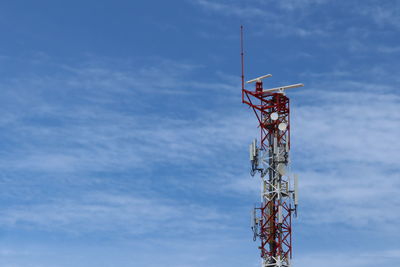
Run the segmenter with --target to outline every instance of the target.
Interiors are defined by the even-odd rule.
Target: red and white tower
[[[261,204],[253,210],[252,226],[254,242],[258,237],[261,242],[260,246],[262,262],[262,267],[289,267],[292,254],[292,213],[297,214],[298,197],[297,176],[288,173],[290,143],[290,112],[289,99],[285,94],[285,89],[300,87],[304,84],[297,84],[268,89],[263,89],[263,79],[271,77],[271,73],[246,82],[249,84],[256,83],[253,91],[245,89],[243,69],[243,38],[241,38],[242,76],[242,102],[252,108],[256,116],[260,130],[259,142],[255,139],[250,146],[251,175],[260,174],[261,182]]]

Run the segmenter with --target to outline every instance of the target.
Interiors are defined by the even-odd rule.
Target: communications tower
[[[268,89],[263,88],[263,79],[273,76],[269,74],[247,81],[247,84],[255,84],[255,90],[245,90],[244,74],[243,29],[241,26],[242,93],[242,102],[252,108],[257,119],[260,131],[259,142],[256,138],[250,146],[251,175],[260,174],[261,182],[261,204],[253,209],[252,216],[252,222],[253,240],[260,239],[261,243],[259,247],[261,251],[262,267],[290,267],[292,255],[292,214],[297,215],[298,197],[298,179],[296,175],[291,175],[288,171],[290,144],[290,114],[289,99],[285,94],[285,90],[305,86],[301,84],[296,84]]]

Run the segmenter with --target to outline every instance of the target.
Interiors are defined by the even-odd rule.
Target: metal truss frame
[[[255,208],[254,214],[257,222],[257,230],[253,230],[256,237],[260,238],[261,244],[259,247],[263,261],[263,267],[269,266],[274,267],[290,267],[290,260],[292,256],[292,231],[291,224],[293,193],[289,185],[289,178],[285,174],[286,167],[289,162],[290,138],[290,119],[289,98],[282,92],[267,92],[263,90],[263,84],[261,80],[257,80],[255,91],[250,91],[242,88],[242,103],[246,104],[251,107],[258,121],[258,125],[260,129],[260,143],[257,149],[257,153],[261,152],[262,156],[258,158],[256,163],[252,163],[261,174],[262,184],[262,190],[261,194],[262,202],[259,208]]]

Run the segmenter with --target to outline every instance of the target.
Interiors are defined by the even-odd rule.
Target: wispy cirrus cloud
[[[172,234],[176,237],[188,233],[197,234],[205,229],[212,231],[221,230],[221,227],[229,227],[221,222],[226,219],[228,215],[210,207],[209,208],[191,204],[185,204],[170,200],[157,197],[126,195],[117,192],[113,194],[101,192],[88,192],[82,197],[77,197],[73,199],[54,199],[44,203],[32,204],[28,206],[24,205],[14,205],[8,208],[3,208],[1,212],[3,218],[0,223],[4,229],[18,229],[28,231],[32,229],[48,232],[61,232],[77,235],[106,232],[114,232],[118,230],[118,235],[114,238],[122,238],[127,235],[135,236],[147,234],[168,235]],[[197,210],[193,214],[191,210]],[[192,214],[189,218],[186,214]]]
[[[400,119],[397,111],[400,100],[395,85],[345,80],[341,82],[313,85],[320,89],[306,91],[301,98],[307,102],[294,108],[294,124],[293,129],[298,129],[293,139],[295,166],[301,173],[301,198],[309,208],[305,210],[303,220],[312,225],[338,223],[355,227],[361,226],[365,229],[388,233],[396,227],[398,215],[392,212],[400,203],[400,198],[396,197],[395,191],[400,190],[400,181],[397,152],[400,148],[397,141],[397,133],[400,128]],[[378,227],[384,223],[384,228]],[[305,100],[313,98],[311,102]]]
[[[164,82],[148,81],[150,77],[162,75],[170,65],[160,65],[138,70],[116,71],[103,66],[71,67],[74,71],[44,79],[26,78],[15,80],[13,84],[3,82],[8,100],[19,105],[3,105],[3,139],[15,144],[0,159],[4,171],[1,181],[12,193],[0,195],[4,201],[1,224],[9,231],[20,229],[28,232],[32,229],[74,235],[103,234],[118,230],[124,235],[137,236],[156,233],[161,223],[169,230],[164,235],[179,236],[190,232],[193,236],[220,231],[228,238],[235,224],[245,225],[243,216],[235,216],[237,212],[250,209],[254,201],[258,201],[259,180],[250,178],[247,172],[247,143],[257,135],[256,121],[251,112],[223,94],[213,93],[215,103],[228,103],[233,106],[213,105],[211,111],[192,100],[194,96],[206,99],[207,92],[215,92],[216,83],[209,83],[192,78],[198,67],[178,66],[175,74],[169,74]],[[303,72],[302,77],[319,80],[298,91],[287,92],[292,97],[293,170],[300,173],[301,223],[318,228],[330,225],[367,229],[385,234],[395,228],[398,215],[390,212],[400,204],[395,192],[399,190],[396,162],[397,156],[396,130],[399,126],[396,112],[399,100],[394,85],[354,79],[343,70],[335,74]],[[44,182],[50,190],[73,185],[74,191],[48,193],[44,188],[38,189]],[[179,107],[173,114],[163,101],[167,98]],[[225,213],[224,208],[228,201],[238,201],[235,209]],[[229,78],[228,86],[221,89],[233,93],[234,81]],[[331,78],[340,75],[344,80],[333,85]],[[171,88],[186,88],[182,93],[178,90],[169,98]],[[167,174],[170,168],[182,169],[179,174]],[[13,181],[14,173],[29,173],[33,176],[20,176]],[[56,84],[64,90],[57,92],[50,91]],[[366,203],[365,198],[376,199],[374,203]],[[20,93],[26,94],[27,98],[20,99]],[[204,198],[204,203],[199,203],[196,198]],[[186,218],[195,209],[196,215]],[[182,194],[182,198],[177,199],[175,194]],[[148,83],[150,90],[143,90]],[[376,203],[387,203],[384,207]]]
[[[378,26],[383,27],[392,26],[390,27],[400,28],[400,5],[398,1],[377,2],[375,1],[373,2],[368,2],[368,4],[363,6],[359,9],[362,14],[372,19]]]
[[[222,157],[227,153],[236,153],[243,150],[254,135],[247,130],[256,125],[244,108],[238,115],[231,112],[218,114],[194,109],[191,116],[177,117],[170,115],[142,114],[121,112],[114,104],[125,98],[131,99],[132,103],[141,105],[141,100],[155,93],[151,90],[141,91],[149,76],[164,73],[162,66],[150,68],[150,75],[143,70],[136,72],[117,72],[100,67],[73,71],[77,77],[73,76],[29,83],[34,89],[39,84],[41,88],[48,88],[59,81],[68,91],[81,89],[83,102],[64,103],[60,105],[37,93],[29,98],[41,108],[31,110],[28,115],[8,112],[16,118],[4,122],[11,132],[4,137],[25,141],[16,146],[8,156],[1,159],[2,165],[14,170],[37,171],[57,175],[68,173],[77,174],[108,170],[127,170],[133,168],[145,169],[158,164],[178,165],[183,164],[202,164],[206,172],[217,174],[218,179],[209,179],[210,186],[201,185],[203,190],[220,191],[211,188],[215,185],[222,185],[225,189],[237,191],[257,190],[254,182],[248,183],[242,180],[245,175],[236,176],[248,168],[236,169],[228,166],[225,171],[219,170],[218,164],[210,164],[209,160],[218,160],[221,166],[234,163],[247,157]],[[294,107],[293,129],[294,155],[304,175],[304,199],[313,202],[326,193],[324,204],[335,203],[341,208],[325,214],[325,222],[358,223],[336,215],[347,205],[362,203],[361,197],[369,192],[376,198],[387,201],[378,191],[367,191],[374,182],[379,172],[361,172],[368,165],[379,165],[382,172],[390,172],[396,163],[396,131],[398,95],[391,93],[391,87],[355,81],[348,81],[337,84],[342,90],[327,87],[329,83],[318,85],[325,90],[306,89],[302,92],[295,93],[306,103]],[[180,75],[183,70],[190,75],[193,67],[184,66],[182,70],[179,66],[176,75],[167,75],[169,80],[164,85],[166,89],[175,83],[178,88],[183,84],[199,86],[195,80],[182,80]],[[356,187],[359,173],[363,173],[364,185],[357,187],[353,193],[340,186],[346,181]],[[397,184],[388,182],[377,185],[382,190],[388,190]],[[189,89],[183,96],[182,101],[187,101],[186,94],[199,94]],[[87,102],[93,94],[99,96],[99,101]],[[362,206],[360,210],[368,221],[369,213]],[[112,95],[116,87],[114,98],[108,99],[104,93]],[[130,82],[129,77],[142,77]],[[330,177],[329,181],[322,180],[318,177]],[[346,216],[352,216],[352,208]],[[20,133],[29,133],[29,139],[25,135]],[[315,206],[318,213],[321,206]],[[379,96],[375,94],[377,90],[381,92]],[[386,142],[376,142],[382,139]]]
[[[3,136],[6,140],[19,144],[11,149],[9,154],[1,159],[2,165],[14,169],[46,170],[67,172],[76,170],[103,169],[111,166],[116,167],[143,165],[146,160],[165,161],[200,158],[210,152],[206,145],[212,143],[234,141],[229,134],[222,134],[225,128],[219,126],[239,120],[233,117],[227,120],[209,112],[200,112],[196,105],[182,105],[177,102],[191,101],[192,96],[206,95],[199,88],[210,90],[232,90],[230,84],[206,83],[190,79],[190,75],[196,67],[192,65],[167,62],[133,71],[113,70],[98,66],[92,66],[80,68],[61,66],[69,71],[67,74],[44,78],[35,76],[16,79],[10,83],[4,83],[5,95],[4,102],[13,103],[3,105],[2,125],[4,129]],[[168,104],[163,99],[182,106],[182,115],[190,111],[192,115],[188,117],[177,114],[161,116],[157,110],[164,109],[169,112]],[[119,111],[121,103],[127,110]],[[218,137],[223,135],[228,136],[228,140]]]
[[[317,81],[295,92],[288,92],[292,96],[292,171],[300,174],[300,213],[301,222],[314,227],[323,227],[323,225],[341,225],[354,228],[360,227],[384,234],[391,233],[396,227],[400,215],[392,212],[400,203],[396,193],[400,188],[400,180],[398,164],[398,152],[400,148],[397,141],[397,133],[400,128],[398,110],[400,99],[396,85],[392,82],[394,78],[387,77],[387,82],[351,80],[352,77],[344,73],[322,75],[314,74],[310,75]],[[259,192],[259,181],[251,178],[248,174],[241,172],[228,186],[229,190],[252,194]],[[343,77],[343,81],[329,82],[337,76]],[[221,176],[234,177],[234,171]]]
[[[269,13],[262,9],[257,7],[251,6],[242,6],[238,3],[232,2],[218,1],[202,0],[196,0],[195,2],[199,5],[203,7],[204,9],[209,10],[215,12],[223,13],[226,15],[230,15],[248,18],[261,17],[267,16]]]
[[[0,162],[3,172],[0,181],[9,191],[0,195],[5,203],[2,210],[4,220],[0,222],[6,230],[43,231],[77,234],[118,231],[122,234],[140,235],[146,233],[154,233],[162,223],[167,234],[178,235],[184,232],[198,233],[207,229],[212,232],[223,227],[231,227],[222,222],[228,215],[217,207],[211,208],[188,199],[177,203],[174,196],[157,196],[157,192],[175,182],[173,179],[160,181],[158,186],[151,187],[151,180],[161,179],[153,171],[168,170],[158,165],[176,168],[183,165],[189,166],[193,164],[202,165],[205,172],[216,167],[208,163],[209,159],[238,147],[249,136],[242,127],[230,127],[240,125],[241,119],[230,113],[223,116],[197,108],[194,102],[188,102],[192,97],[206,94],[196,91],[198,87],[214,91],[216,86],[183,77],[182,72],[190,76],[194,68],[177,63],[175,72],[170,68],[174,64],[161,65],[132,71],[117,71],[101,67],[68,67],[69,71],[63,75],[58,74],[44,78],[34,76],[17,78],[10,82],[1,81],[8,97],[2,100],[14,104],[2,106],[3,112],[10,117],[1,121],[3,141],[15,144],[9,147],[8,152],[1,155]],[[169,87],[176,89],[184,86],[186,91],[174,91],[172,100],[189,103],[191,107],[183,106],[182,114],[160,113],[158,107],[164,108],[162,101],[170,95]],[[194,210],[196,215],[184,218]],[[232,90],[228,86],[221,90]],[[149,112],[138,112],[141,108]],[[159,77],[155,82],[151,77]],[[179,182],[186,177],[178,177]],[[186,115],[188,108],[192,113]],[[181,227],[182,220],[186,226]]]
[[[381,264],[391,265],[395,265],[399,262],[400,258],[400,250],[375,250],[373,251],[367,251],[360,253],[355,254],[353,253],[334,252],[328,253],[320,253],[301,255],[296,259],[294,260],[294,264],[301,267],[306,266],[314,267],[323,265],[328,267],[335,266],[339,265],[347,267],[353,266],[360,267],[369,267],[375,266],[378,262]]]
[[[318,5],[327,2],[322,0],[316,1],[312,0],[306,1],[284,1],[280,2],[276,5],[267,1],[252,1],[248,2],[232,1],[223,1],[199,0],[194,2],[210,13],[211,12],[218,13],[224,16],[236,17],[250,21],[256,21],[258,25],[257,35],[263,35],[266,33],[262,30],[267,29],[280,36],[286,36],[291,35],[303,37],[312,36],[318,36],[325,35],[325,31],[319,27],[313,27],[313,25],[308,24],[304,24],[305,20],[303,19],[308,13],[310,5]],[[296,11],[301,8],[301,12]]]

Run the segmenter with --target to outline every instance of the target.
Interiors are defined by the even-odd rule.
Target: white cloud
[[[165,94],[170,94],[179,101],[187,101],[192,97],[204,94],[204,90],[232,91],[232,81],[223,84],[199,82],[190,78],[197,66],[160,60],[157,66],[145,67],[135,71],[127,70],[117,70],[96,66],[78,68],[62,66],[70,72],[64,76],[58,75],[43,78],[35,77],[19,79],[10,84],[4,84],[5,92],[4,102],[9,103],[2,106],[3,115],[0,123],[8,130],[3,133],[9,140],[19,144],[11,148],[10,153],[0,159],[0,165],[16,170],[21,169],[36,171],[65,172],[92,170],[102,170],[112,167],[116,169],[147,165],[151,162],[193,161],[203,159],[213,151],[221,149],[219,145],[228,146],[233,143],[238,144],[236,137],[243,133],[240,127],[232,129],[229,124],[238,125],[241,119],[233,115],[222,117],[210,112],[197,110],[196,106],[183,104],[183,113],[191,112],[192,116],[181,118],[168,115],[162,116],[159,107]],[[118,105],[128,99],[131,103],[128,111],[118,111]]]
[[[397,137],[400,127],[400,118],[397,111],[400,98],[394,86],[363,82],[345,81],[341,82],[320,84],[317,91],[310,89],[296,95],[303,97],[297,101],[306,100],[305,104],[296,105],[292,109],[294,115],[292,123],[294,163],[300,173],[301,183],[300,197],[304,210],[301,216],[303,222],[313,225],[339,223],[343,225],[361,226],[365,229],[374,229],[375,232],[388,233],[394,230],[400,215],[392,212],[400,203],[400,199],[396,193],[400,188],[400,179],[398,165],[398,153],[400,149]]]
[[[14,205],[2,209],[0,223],[6,229],[23,229],[28,230],[33,229],[51,232],[56,231],[80,235],[95,232],[118,231],[117,239],[127,235],[140,235],[145,234],[170,235],[177,236],[190,233],[194,235],[205,229],[211,231],[220,230],[228,225],[221,223],[228,215],[214,208],[174,201],[157,197],[124,195],[120,192],[113,193],[102,193],[86,192],[84,196],[73,199],[55,199],[45,203],[25,205]]]
[[[342,81],[329,82],[337,78],[330,74],[312,76],[325,81],[308,86],[296,92],[288,92],[292,100],[292,171],[300,174],[300,214],[301,222],[316,227],[324,227],[324,225],[341,225],[345,227],[359,227],[382,234],[396,232],[397,222],[400,218],[400,213],[393,212],[400,204],[400,199],[397,193],[400,189],[400,178],[398,164],[400,147],[397,138],[400,127],[400,117],[398,111],[400,100],[396,86],[392,85],[390,77],[385,84],[352,80],[344,71],[337,74],[347,78]],[[250,178],[249,173],[235,173],[235,169],[218,175],[224,181],[229,181],[227,188],[234,191],[257,196],[259,191],[259,178]]]
[[[383,2],[379,1],[377,2],[371,2],[367,5],[363,5],[360,9],[361,13],[362,14],[370,18],[378,25],[382,27],[392,26],[398,28],[400,27],[400,5],[398,1],[391,1]]]
[[[289,10],[302,10],[302,12],[304,12],[303,9],[312,8],[309,6],[314,6],[324,4],[328,2],[328,0],[281,0],[283,1],[279,1],[278,4],[281,8]],[[269,1],[272,2],[274,1]]]
[[[314,267],[321,266],[332,267],[336,266],[351,267],[370,267],[378,265],[389,266],[396,266],[400,259],[400,250],[378,250],[380,249],[372,251],[354,252],[349,253],[347,252],[338,252],[320,253],[301,255],[294,260],[294,265],[298,267]]]
[[[266,16],[268,13],[264,10],[260,8],[248,6],[240,6],[236,3],[234,1],[226,2],[219,1],[201,0],[196,0],[195,2],[199,5],[208,10],[225,14],[226,15],[232,15],[236,16],[249,18],[260,17]]]
[[[39,84],[45,91],[58,81],[74,81],[71,92],[82,87],[84,96],[89,98],[93,89],[97,101],[80,103],[68,102],[62,104],[34,90],[28,97],[36,107],[27,112],[9,112],[15,109],[4,110],[14,119],[3,120],[3,125],[9,127],[20,142],[12,153],[1,158],[1,164],[14,171],[41,171],[55,177],[62,173],[73,172],[85,180],[89,171],[108,170],[151,169],[152,165],[160,163],[168,165],[200,166],[202,175],[198,173],[182,184],[183,177],[165,182],[176,182],[179,188],[187,186],[189,190],[197,190],[226,197],[250,194],[257,200],[258,178],[252,179],[244,173],[247,168],[247,144],[257,133],[256,123],[252,113],[243,106],[240,112],[234,109],[224,112],[216,108],[213,112],[193,109],[193,116],[179,117],[157,113],[126,113],[111,105],[127,98],[140,105],[141,96],[153,94],[141,89],[138,95],[135,86],[145,86],[147,78],[163,71],[162,66],[159,70],[153,69],[149,75],[126,72],[118,74],[105,68],[96,71],[76,70],[73,77],[42,80]],[[325,224],[336,224],[357,226],[382,232],[393,230],[400,216],[390,211],[395,210],[400,201],[396,194],[400,186],[396,170],[398,145],[396,141],[399,117],[397,113],[399,98],[393,86],[349,80],[335,83],[335,87],[327,81],[290,94],[293,105],[292,130],[294,170],[301,173],[301,221],[319,227]],[[187,222],[182,231],[213,231],[225,226],[223,219],[230,215],[221,215],[217,203],[214,209],[191,203],[184,207],[169,198],[151,198],[118,192],[118,196],[112,195],[107,189],[105,194],[95,195],[91,192],[84,198],[72,199],[66,196],[55,196],[50,202],[26,206],[19,204],[14,204],[3,210],[1,223],[6,227],[28,229],[32,227],[57,231],[70,231],[74,233],[98,231],[112,231],[116,225],[125,233],[136,234],[152,232],[160,222],[178,231],[182,220]],[[195,80],[182,79],[180,75],[171,75],[162,87],[166,89],[184,84],[199,88],[208,86]],[[143,78],[130,82],[120,82],[122,77],[138,76]],[[36,119],[42,117],[58,120],[59,124],[51,124]],[[26,83],[25,93],[38,85]],[[193,218],[186,219],[193,209],[199,212]],[[10,94],[9,99],[22,101],[17,94]],[[144,225],[143,218],[150,219],[151,223]],[[376,200],[366,205],[365,198]],[[113,80],[117,89],[113,97]],[[150,212],[152,206],[157,206],[155,213]],[[241,150],[244,154],[243,159],[237,154]],[[339,76],[350,78],[340,71]],[[192,70],[184,70],[190,76]],[[385,224],[384,229],[376,226]],[[22,82],[17,89],[23,88]]]
[[[375,89],[379,92],[379,85],[366,84],[362,86],[355,84],[339,84],[343,88],[354,88],[347,91],[337,92],[333,91],[327,92],[330,88],[319,91],[309,91],[306,97],[313,98],[313,103],[320,102],[316,105],[299,106],[294,112],[295,128],[299,134],[294,137],[309,159],[318,164],[328,161],[339,161],[358,162],[395,165],[397,161],[396,152],[399,148],[397,144],[395,132],[399,127],[399,115],[396,111],[400,96],[391,93],[374,93]],[[352,91],[357,88],[364,88],[368,91]]]
[[[152,67],[132,73],[97,67],[79,69],[75,68],[66,76],[47,77],[46,79],[24,78],[7,85],[7,101],[18,105],[3,106],[4,113],[9,114],[11,119],[2,120],[2,126],[7,130],[2,133],[5,139],[16,143],[0,159],[1,166],[9,171],[6,176],[16,173],[31,175],[29,186],[23,176],[12,182],[8,179],[2,179],[3,184],[13,194],[3,193],[2,198],[12,202],[3,207],[1,224],[8,229],[35,229],[65,232],[76,234],[100,231],[113,231],[118,228],[121,233],[135,234],[154,233],[161,222],[173,234],[179,234],[183,231],[193,233],[206,229],[216,230],[227,226],[221,222],[227,215],[212,207],[205,207],[192,202],[178,203],[168,198],[136,196],[138,189],[133,187],[131,197],[118,190],[114,195],[109,192],[115,189],[112,182],[102,181],[112,188],[105,189],[106,194],[95,194],[90,190],[85,190],[85,197],[54,192],[46,196],[31,192],[37,184],[59,179],[68,179],[65,186],[99,182],[94,172],[116,172],[130,170],[149,170],[155,165],[160,163],[177,166],[194,163],[206,163],[213,154],[231,150],[249,139],[249,133],[240,127],[242,118],[229,113],[222,116],[208,111],[200,112],[194,109],[193,115],[180,118],[168,115],[163,116],[163,112],[150,113],[121,111],[113,104],[121,102],[121,96],[130,100],[132,105],[140,105],[142,99],[153,96],[155,88],[179,88],[182,84],[189,87],[206,87],[210,84],[200,84],[180,76],[181,71],[190,71],[191,67],[180,67],[163,82],[147,79],[158,74],[162,77],[163,69],[171,66],[162,64],[157,67]],[[133,171],[132,184],[141,179],[148,180],[152,177],[137,177],[137,172]],[[28,192],[33,203],[22,202]],[[59,85],[57,93],[51,91],[55,83]],[[182,95],[194,93],[190,90]],[[130,80],[130,76],[139,78]]]
[[[379,46],[378,49],[379,52],[390,54],[392,53],[396,53],[400,52],[400,46]]]
[[[259,35],[265,35],[264,29],[273,30],[275,35],[284,36],[293,35],[302,37],[315,36],[320,36],[326,34],[324,29],[315,27],[311,24],[304,24],[304,22],[301,18],[308,14],[307,9],[304,5],[320,4],[326,1],[318,0],[304,0],[299,3],[295,1],[280,1],[278,4],[278,11],[275,4],[264,1],[247,1],[241,3],[237,1],[221,1],[197,0],[195,2],[206,10],[225,16],[229,16],[238,17],[247,21],[256,22],[259,24],[258,28],[255,32]],[[300,7],[302,8],[301,12],[297,12]]]

